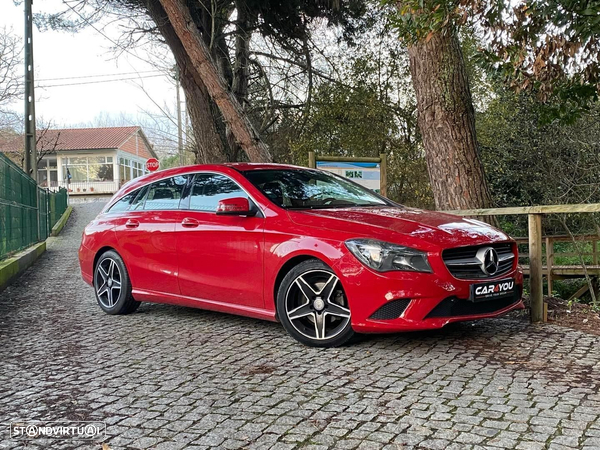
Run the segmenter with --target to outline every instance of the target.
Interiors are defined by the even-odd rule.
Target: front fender
[[[271,310],[275,311],[275,286],[281,271],[291,269],[290,263],[296,259],[300,262],[300,259],[313,258],[321,260],[331,268],[338,275],[336,267],[339,263],[347,250],[345,248],[343,242],[307,236],[297,236],[267,247],[267,253],[265,257],[265,308]]]

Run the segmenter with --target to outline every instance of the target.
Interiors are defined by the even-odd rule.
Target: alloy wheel
[[[98,265],[96,271],[96,292],[99,300],[102,305],[107,308],[111,308],[116,304],[119,299],[121,294],[122,278],[121,272],[116,261],[111,258],[104,258]]]
[[[332,273],[324,270],[310,270],[297,277],[290,286],[287,292],[285,302],[286,315],[293,327],[304,336],[316,340],[327,340],[335,337],[344,331],[350,320],[350,310],[342,287],[338,277]]]

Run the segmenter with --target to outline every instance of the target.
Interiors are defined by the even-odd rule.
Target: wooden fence
[[[557,237],[546,242],[546,250],[550,249],[549,255],[550,259],[546,258],[547,266],[543,266],[543,249],[544,237],[542,233],[542,215],[549,214],[592,213],[600,212],[600,204],[580,204],[578,205],[552,205],[521,207],[445,211],[454,214],[464,216],[492,216],[515,215],[527,215],[529,232],[527,240],[529,248],[529,265],[528,270],[530,278],[531,322],[542,322],[544,318],[543,291],[543,275],[550,273],[549,281],[551,286],[551,281],[556,269],[552,267],[553,257],[553,244],[559,240],[567,237]],[[593,261],[597,266],[598,258],[598,251],[594,240],[594,249],[592,253]],[[550,272],[548,272],[548,261],[550,261]]]
[[[596,298],[598,298],[600,293],[598,282],[600,278],[600,272],[598,244],[600,237],[599,235],[585,235],[569,236],[563,235],[555,236],[551,235],[542,237],[545,244],[545,264],[543,263],[543,275],[545,275],[547,280],[547,295],[551,297],[553,290],[553,281],[571,278],[583,278],[587,276],[593,280],[593,285]],[[585,247],[588,242],[592,252],[580,250],[575,252],[556,251],[555,244],[562,242],[574,243],[578,246]],[[591,261],[583,264],[579,262],[576,264],[564,264],[557,263],[557,259],[573,258]],[[589,285],[587,282],[583,287],[572,295],[568,300],[578,298],[589,290]],[[521,246],[529,244],[528,238],[515,238],[516,242]],[[524,274],[528,277],[530,268],[529,264],[521,264]]]

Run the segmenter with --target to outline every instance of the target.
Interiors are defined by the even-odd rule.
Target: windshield
[[[360,206],[389,206],[387,202],[369,190],[342,178],[322,171],[306,169],[277,169],[275,170],[253,170],[243,172],[244,176],[255,186],[263,192],[272,202],[281,207],[291,209],[341,208]]]

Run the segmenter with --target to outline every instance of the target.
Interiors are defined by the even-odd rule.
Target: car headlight
[[[379,272],[394,271],[432,272],[425,252],[411,248],[399,245],[372,239],[352,239],[345,242],[346,246],[351,252],[355,256],[363,263],[369,267]]]

